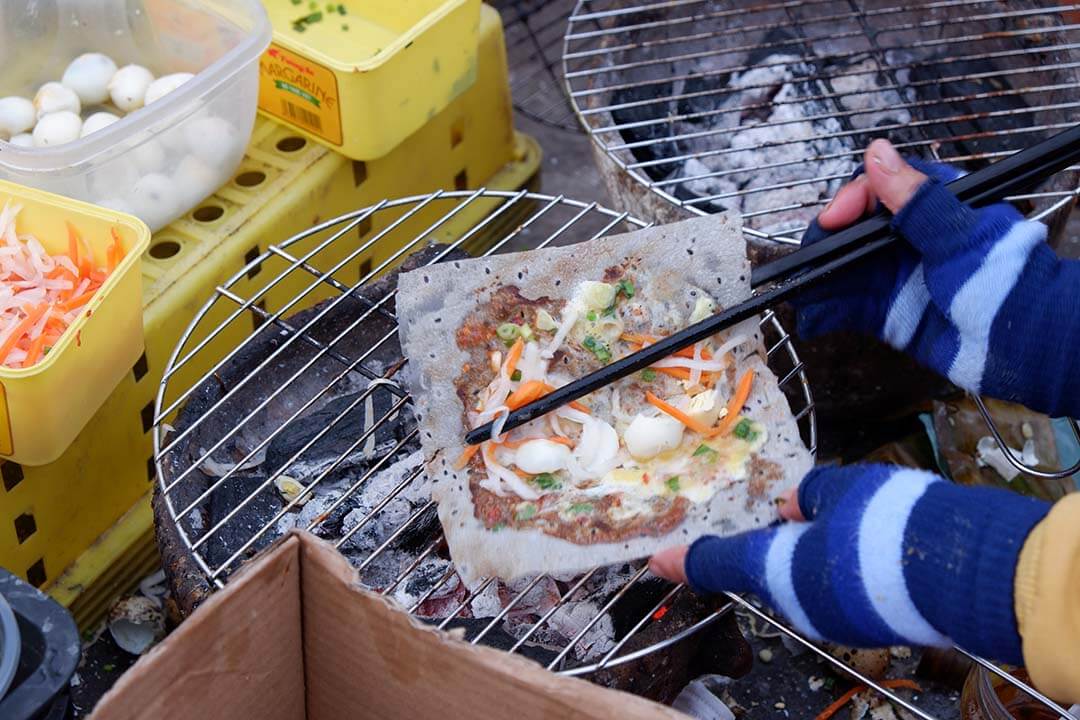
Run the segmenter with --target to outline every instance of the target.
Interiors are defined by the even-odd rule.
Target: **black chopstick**
[[[764,311],[839,270],[899,240],[891,231],[891,215],[881,212],[809,246],[795,251],[778,260],[755,269],[751,276],[751,286],[757,288],[770,283],[776,284],[755,294],[745,302],[722,311],[562,387],[510,413],[502,429],[506,432],[582,397]],[[1067,167],[1080,161],[1080,124],[950,183],[946,186],[962,200],[976,206],[995,202],[1029,189]],[[493,423],[489,422],[468,432],[464,440],[471,446],[490,439]]]

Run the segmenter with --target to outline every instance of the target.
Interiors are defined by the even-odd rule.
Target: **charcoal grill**
[[[455,258],[457,253],[485,254],[574,242],[648,224],[628,214],[558,196],[480,190],[438,193],[382,203],[324,223],[269,248],[215,290],[181,338],[165,370],[157,398],[154,437],[158,482],[154,505],[166,569],[186,610],[213,589],[223,587],[242,562],[281,534],[285,516],[304,520],[298,525],[333,540],[361,572],[361,578],[390,553],[399,552],[399,569],[371,588],[388,595],[419,581],[405,609],[422,616],[433,601],[442,601],[443,612],[427,619],[441,628],[460,630],[467,642],[490,644],[540,659],[550,670],[610,683],[613,671],[654,660],[645,673],[667,673],[664,655],[717,627],[736,608],[756,616],[922,719],[932,716],[841,662],[737,594],[707,605],[680,586],[656,585],[643,564],[594,569],[576,578],[559,578],[557,597],[508,639],[502,625],[550,577],[537,576],[500,596],[498,611],[469,624],[461,619],[496,583],[490,579],[453,596],[439,591],[457,580],[451,564],[424,565],[444,551],[430,501],[420,492],[407,513],[393,512],[395,501],[423,486],[422,466],[406,467],[360,508],[351,526],[340,517],[351,500],[418,445],[407,392],[396,381],[403,362],[396,342],[391,271],[412,255],[426,263]],[[771,367],[778,373],[810,448],[817,444],[814,402],[798,354],[776,316],[768,312],[761,318]],[[615,578],[569,638],[537,655],[532,641],[547,635],[559,613],[605,574]],[[612,634],[600,653],[579,654],[581,644],[622,601],[653,582],[647,601]],[[282,499],[276,482],[298,471],[307,454],[320,455],[299,492]],[[455,226],[455,217],[477,202],[492,212],[471,229]],[[375,546],[358,554],[349,544],[378,523],[387,523]],[[396,547],[427,522],[430,533],[401,551]],[[693,612],[676,624],[668,611],[681,603]],[[318,501],[321,484],[337,483],[339,491]],[[358,453],[365,461],[336,476],[335,471],[353,463]],[[286,433],[293,436],[284,449],[275,445]],[[345,433],[331,438],[338,425]]]
[[[1080,105],[1080,4],[1055,4],[1024,1],[948,0],[925,2],[806,0],[746,4],[733,0],[578,0],[564,39],[564,72],[570,97],[588,133],[617,204],[703,214],[723,208],[740,211],[750,240],[796,245],[808,222],[849,175],[872,137],[887,136],[904,151],[972,169],[1069,125]],[[1078,183],[1075,168],[1021,199],[1034,211],[1059,218],[1076,197]]]
[[[705,602],[684,589],[648,576],[644,563],[596,569],[577,577],[537,577],[509,588],[489,579],[464,589],[447,559],[421,464],[415,464],[418,430],[411,414],[411,400],[397,378],[404,361],[397,345],[392,271],[403,262],[435,262],[458,257],[564,244],[648,225],[634,216],[559,196],[479,190],[442,192],[383,203],[340,217],[272,246],[214,291],[181,338],[163,375],[158,396],[154,436],[158,483],[154,506],[165,563],[182,605],[190,607],[209,591],[223,586],[241,563],[292,526],[301,526],[333,541],[360,571],[361,581],[443,628],[462,628],[467,640],[532,655],[553,670],[570,675],[601,675],[629,662],[656,657],[717,623],[735,607],[731,602]],[[775,315],[761,317],[770,363],[787,393],[809,447],[817,446],[813,399],[796,350]],[[481,203],[491,213],[471,229],[455,226],[457,216]],[[550,596],[521,623],[516,612],[544,591]],[[466,623],[481,600],[489,603],[496,592],[498,609]],[[572,632],[565,627],[567,613],[577,613]],[[303,483],[288,496],[289,480]]]
[[[797,243],[808,224],[853,170],[868,142],[885,135],[905,152],[974,169],[1072,125],[1080,105],[1080,4],[1015,0],[939,0],[932,2],[821,0],[745,3],[734,0],[578,0],[564,39],[564,74],[572,103],[593,141],[593,151],[617,208],[664,221],[726,209],[740,211],[755,260],[766,259]],[[1053,245],[1080,191],[1080,168],[1072,167],[1026,195],[1010,198],[1032,217],[1048,223]],[[1035,478],[1065,478],[1080,470],[1080,464],[1051,470],[1029,467],[1006,446],[982,399],[974,398],[1010,465]],[[846,413],[866,400],[860,398],[842,407]],[[818,358],[810,352],[811,371]]]

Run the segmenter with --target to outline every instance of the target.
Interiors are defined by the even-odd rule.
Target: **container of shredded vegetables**
[[[141,258],[150,241],[150,229],[137,218],[0,180],[0,457],[27,465],[44,465],[60,457],[143,352]]]

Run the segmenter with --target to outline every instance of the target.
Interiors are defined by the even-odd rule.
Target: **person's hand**
[[[874,335],[945,376],[964,390],[1019,402],[1051,414],[1080,414],[1080,318],[1080,263],[1060,261],[1045,243],[1046,226],[1024,219],[1012,205],[1000,203],[975,210],[957,200],[943,185],[961,174],[951,166],[904,160],[886,140],[875,140],[866,151],[862,173],[842,189],[806,232],[803,244],[815,243],[882,205],[894,214],[892,226],[907,242],[870,257],[835,280],[810,289],[793,301],[798,310],[798,332],[804,339],[843,329]]]
[[[898,645],[946,646],[952,642],[1003,662],[1022,664],[1021,647],[1013,605],[1015,572],[1022,544],[1033,527],[1047,514],[1050,504],[996,488],[958,486],[927,472],[884,465],[855,465],[847,467],[820,467],[810,472],[781,509],[790,522],[729,537],[706,536],[691,544],[658,552],[649,562],[653,573],[703,593],[753,592],[810,638],[859,647]]]

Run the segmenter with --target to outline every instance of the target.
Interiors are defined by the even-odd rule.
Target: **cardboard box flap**
[[[532,720],[543,718],[651,718],[687,719],[685,715],[653,702],[584,681],[552,674],[531,660],[496,649],[469,645],[418,621],[385,598],[359,587],[357,574],[345,558],[327,544],[308,535],[302,537],[304,645],[308,682],[309,720],[331,720],[355,712],[357,717],[387,718],[474,717]]]
[[[125,720],[138,718],[175,719],[258,718],[262,720],[305,720],[302,642],[299,539],[290,536],[246,571],[234,577],[227,589],[216,594],[165,640],[142,657],[100,701],[92,717],[96,720]]]
[[[308,534],[295,531],[236,574],[227,587],[198,609],[178,630],[133,666],[101,701],[92,720],[125,720],[142,716],[163,720],[255,718],[271,720],[362,718],[482,717],[527,720],[546,718],[577,718],[588,720],[664,718],[687,720],[685,715],[645,699],[548,672],[533,661],[495,649],[469,645],[416,620],[388,600],[359,586],[357,571],[332,546]]]

